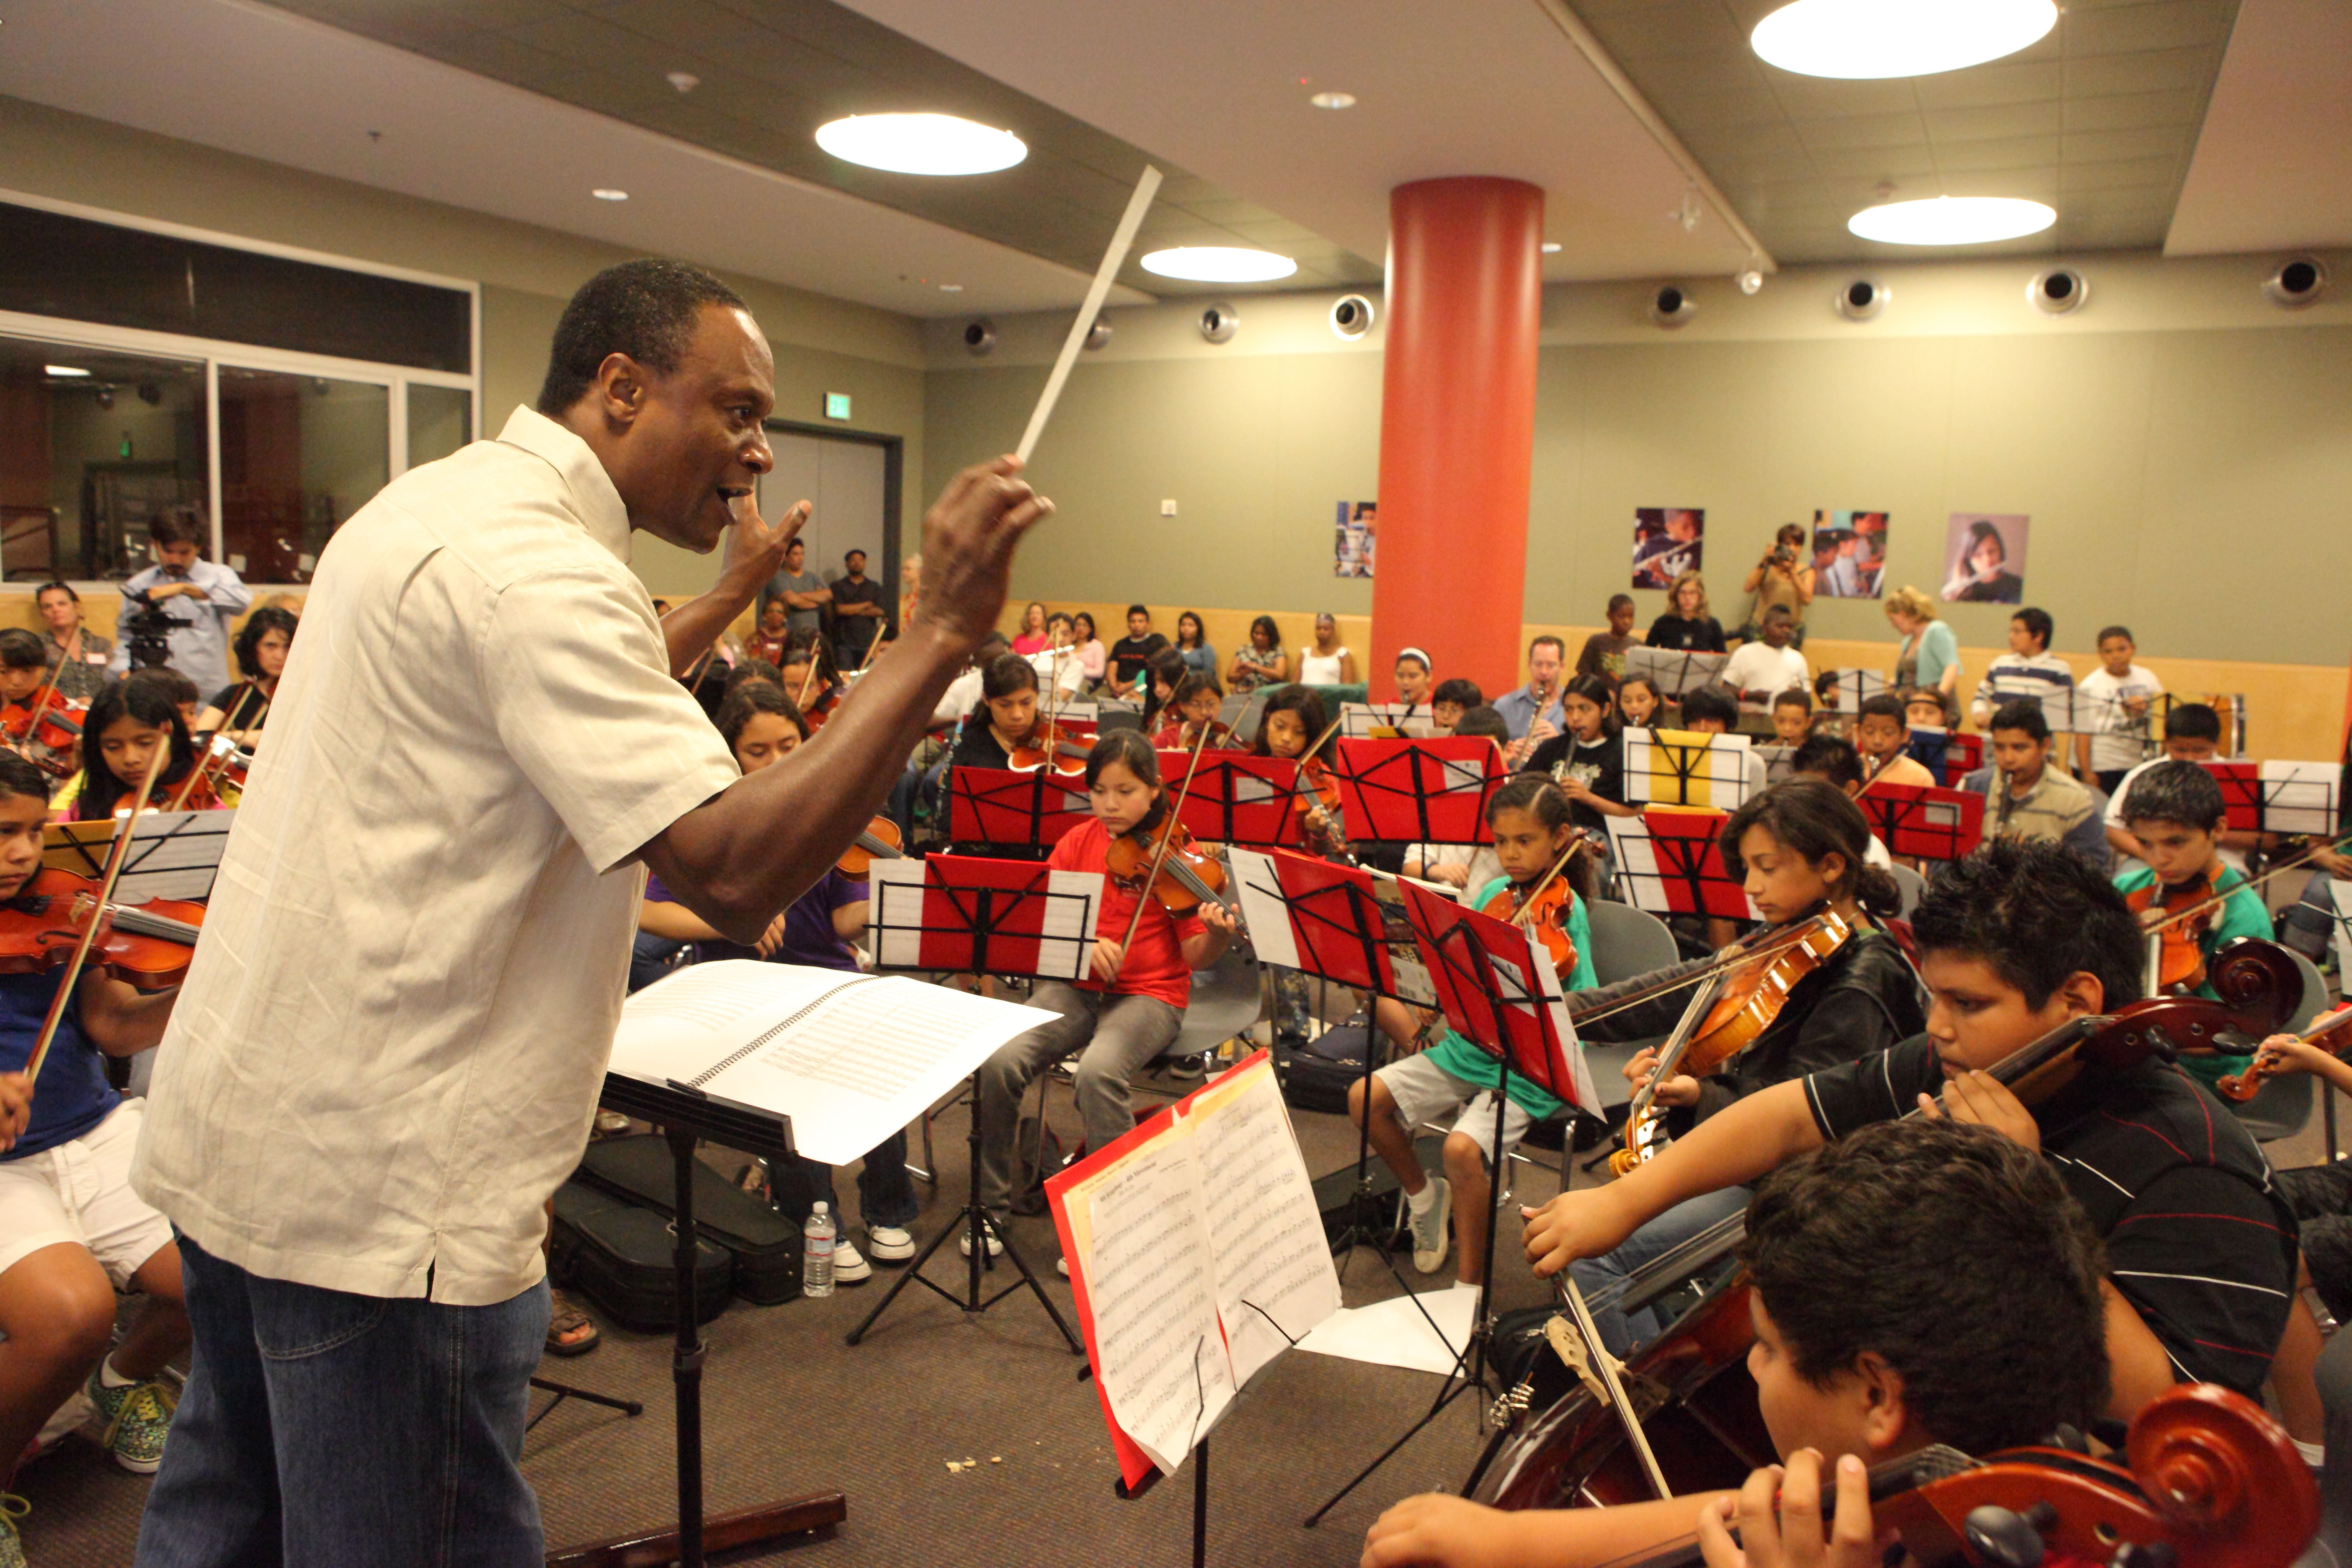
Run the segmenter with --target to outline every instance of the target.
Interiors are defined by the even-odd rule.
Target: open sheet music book
[[[691,964],[631,995],[624,1005],[608,1070],[662,1085],[672,1082],[791,1118],[796,1151],[813,1160],[836,1165],[854,1162],[919,1116],[1007,1040],[1056,1016],[1051,1013],[908,979],[748,960]]]
[[[1313,1190],[1266,1052],[1261,1051],[1046,1184],[1085,1339],[1122,1472],[1131,1487],[1153,1467],[1171,1474],[1255,1373],[1340,1307],[1340,1290]]]

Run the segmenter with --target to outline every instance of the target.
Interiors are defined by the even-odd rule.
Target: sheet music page
[[[659,1083],[673,1079],[687,1082],[832,989],[861,978],[846,972],[742,960],[689,965],[629,996],[625,1002],[610,1059],[609,1068]]]
[[[1236,1386],[1216,1312],[1213,1247],[1193,1139],[1180,1128],[1144,1142],[1099,1178],[1070,1193],[1066,1204],[1081,1247],[1095,1332],[1097,1371],[1106,1397],[1119,1425],[1164,1473],[1174,1473],[1198,1435],[1207,1432],[1233,1400]]]
[[[825,994],[804,1015],[700,1085],[710,1092],[792,1116],[795,1150],[812,1160],[835,1165],[852,1163],[910,1122],[1007,1041],[1056,1016],[1051,1012],[896,976],[863,980]],[[761,1017],[771,1029],[791,1016],[793,1009],[771,1008]],[[758,970],[786,966],[751,963]]]
[[[1215,1271],[1217,1312],[1225,1328],[1235,1383],[1245,1385],[1252,1375],[1339,1309],[1342,1298],[1318,1204],[1269,1060],[1236,1073],[1231,1087],[1220,1086],[1198,1100],[1190,1116]]]

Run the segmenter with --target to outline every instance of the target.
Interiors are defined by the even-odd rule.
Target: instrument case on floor
[[[1375,1032],[1367,1022],[1360,1018],[1333,1026],[1296,1048],[1277,1054],[1277,1075],[1286,1102],[1295,1109],[1344,1115],[1350,1087],[1364,1077],[1367,1053],[1373,1048]]]
[[[698,1159],[694,1168],[694,1205],[697,1233],[733,1257],[733,1293],[755,1305],[772,1305],[796,1299],[802,1290],[803,1235],[791,1218],[739,1188]],[[674,1158],[666,1139],[656,1134],[635,1134],[590,1142],[574,1179],[668,1216],[673,1211]]]
[[[555,1193],[550,1271],[556,1283],[577,1292],[614,1322],[647,1333],[672,1331],[677,1320],[675,1243],[667,1215],[576,1181],[570,1181]],[[734,1260],[723,1247],[698,1238],[697,1321],[707,1322],[726,1307],[735,1271]]]

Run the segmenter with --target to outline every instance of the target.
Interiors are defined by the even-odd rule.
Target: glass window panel
[[[227,563],[248,582],[298,584],[310,582],[320,552],[337,526],[379,490],[389,479],[389,386],[222,365],[219,374],[224,551]]]
[[[472,440],[472,395],[469,390],[410,383],[406,389],[408,467],[415,468],[453,454]]]
[[[148,563],[147,522],[158,510],[175,504],[207,506],[205,376],[201,363],[0,337],[0,566],[8,581],[121,579]]]

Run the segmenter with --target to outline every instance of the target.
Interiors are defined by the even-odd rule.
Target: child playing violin
[[[1425,1050],[1384,1066],[1370,1076],[1369,1119],[1363,1080],[1349,1086],[1349,1116],[1367,1127],[1369,1138],[1406,1192],[1415,1268],[1425,1275],[1438,1271],[1448,1251],[1450,1216],[1460,1286],[1474,1289],[1484,1278],[1485,1211],[1490,1197],[1489,1174],[1535,1121],[1558,1114],[1565,1103],[1518,1073],[1509,1078],[1501,1151],[1495,1150],[1495,1092],[1501,1077],[1498,1059],[1448,1027]],[[1567,797],[1546,778],[1523,774],[1513,777],[1489,798],[1486,816],[1503,875],[1474,891],[1465,906],[1504,917],[1526,899],[1549,892],[1550,875],[1577,840]],[[1564,989],[1593,985],[1588,915],[1571,883],[1555,924],[1567,940],[1568,967],[1559,977]],[[1413,1149],[1412,1128],[1458,1110],[1444,1147],[1446,1176],[1432,1177],[1423,1171]]]
[[[2270,938],[2273,926],[2265,905],[2240,871],[2227,864],[2219,852],[2227,816],[2225,800],[2214,776],[2193,762],[2161,761],[2148,767],[2131,783],[2120,807],[2125,827],[2139,847],[2142,861],[2113,879],[2148,934],[2152,976],[2165,990],[2218,999],[2203,972],[2221,945],[2241,937]],[[2221,1051],[2182,1056],[2182,1066],[2210,1086],[2222,1075],[2244,1071],[2248,1058]]]
[[[71,715],[73,708],[50,684],[50,665],[40,637],[29,631],[14,627],[0,631],[0,725],[10,745],[50,772],[70,773],[79,766],[79,745],[68,744],[59,751],[42,742],[36,726],[34,709],[39,707],[43,717],[52,720]]]
[[[1177,685],[1163,715],[1168,720],[1153,739],[1158,750],[1192,752],[1205,728],[1213,724],[1223,700],[1213,676],[1196,672],[1186,675]],[[1208,737],[1207,748],[1215,749],[1226,739],[1222,725]]]
[[[950,756],[950,766],[1003,770],[1012,766],[1012,753],[1032,742],[1039,717],[1038,675],[1028,660],[1017,655],[1006,654],[991,662],[982,672],[982,704],[962,724]]]
[[[649,878],[638,921],[641,932],[696,943],[698,960],[757,959],[854,972],[861,967],[850,943],[866,930],[869,904],[867,884],[832,868],[774,920],[756,947],[732,944],[672,897],[657,878]],[[809,738],[806,723],[786,693],[764,681],[751,680],[730,694],[716,723],[746,776],[782,761]],[[906,1163],[907,1138],[901,1129],[865,1155],[856,1181],[870,1247],[875,1260],[901,1263],[917,1251],[908,1228],[919,1209]],[[815,1201],[826,1200],[835,1214],[843,1213],[833,1191],[833,1168],[793,1155],[771,1168],[777,1206],[803,1223]],[[871,1278],[872,1266],[844,1234],[835,1243],[835,1277],[838,1283],[856,1285]]]
[[[1811,1072],[1876,1054],[1919,1032],[1927,1021],[1918,981],[1896,942],[1878,922],[1897,913],[1900,892],[1889,873],[1867,866],[1868,822],[1843,791],[1827,783],[1799,779],[1772,787],[1733,812],[1717,840],[1727,868],[1738,877],[1766,923],[1758,942],[1827,910],[1852,931],[1820,965],[1798,979],[1769,1025],[1745,1050],[1701,1076],[1677,1070],[1654,1091],[1664,1131],[1678,1137],[1750,1094]],[[1591,1296],[1742,1207],[1748,1198],[1745,1188],[1730,1187],[1679,1204],[1645,1223],[1613,1252],[1573,1264],[1574,1279]],[[1586,1042],[1633,1041],[1670,1035],[1691,1000],[1687,988],[1665,993],[1579,1026]],[[1572,1012],[1602,1013],[1617,999],[1706,971],[1716,959],[1676,965],[1568,999]],[[1595,1310],[1596,1324],[1612,1353],[1623,1356],[1664,1326],[1653,1310],[1633,1314],[1605,1305]],[[1640,1051],[1622,1069],[1637,1093],[1655,1075],[1660,1057],[1655,1048]]]
[[[1081,1051],[1075,1077],[1076,1098],[1090,1149],[1102,1149],[1134,1128],[1129,1079],[1176,1040],[1189,1000],[1192,973],[1213,965],[1230,943],[1234,926],[1223,906],[1211,900],[1193,912],[1174,915],[1150,890],[1127,888],[1107,878],[1088,974],[1080,982],[1040,981],[1029,1003],[1060,1016],[1001,1047],[980,1071],[981,1161],[974,1178],[977,1197],[994,1223],[987,1243],[992,1257],[1003,1250],[999,1234],[1010,1212],[1012,1155],[1019,1101],[1027,1085],[1055,1062]],[[1102,736],[1087,758],[1086,777],[1093,819],[1066,835],[1055,846],[1047,863],[1056,869],[1106,873],[1113,839],[1160,826],[1171,805],[1151,746],[1138,731],[1119,731]]]
[[[292,612],[267,605],[251,612],[234,641],[233,647],[243,679],[214,695],[191,727],[197,732],[224,730],[240,745],[251,745],[264,728],[299,623]]]
[[[1303,687],[1291,685],[1276,692],[1265,706],[1253,748],[1254,754],[1300,762],[1300,781],[1293,806],[1302,825],[1302,851],[1310,855],[1337,856],[1346,853],[1347,843],[1336,790],[1328,773],[1333,742],[1319,695]]]
[[[2138,923],[2112,883],[2079,857],[2046,842],[1995,840],[1941,871],[1911,916],[1929,1000],[1926,1031],[1878,1054],[1760,1089],[1738,1100],[1608,1186],[1567,1193],[1529,1215],[1525,1247],[1539,1276],[1612,1251],[1639,1227],[1686,1200],[1755,1180],[1789,1159],[1910,1110],[1986,1124],[2047,1155],[2105,1244],[2109,1274],[2106,1342],[2115,1382],[2109,1413],[2126,1420],[2177,1380],[2213,1382],[2251,1396],[2259,1389],[2286,1324],[2294,1279],[2294,1223],[2252,1138],[2194,1077],[2150,1054],[2111,1066],[2077,1056],[2072,1074],[2029,1107],[1990,1071],[2076,1018],[2108,1016],[2140,997],[2145,963]]]
[[[94,966],[83,972],[36,1082],[23,1073],[63,975],[60,971],[0,974],[0,1463],[12,1470],[54,1414],[79,1389],[98,1406],[107,1449],[127,1470],[153,1474],[173,1417],[173,1400],[156,1379],[191,1341],[181,1293],[180,1262],[169,1223],[131,1189],[130,1175],[143,1106],[110,1087],[102,1058],[129,1058],[159,1043],[176,992],[142,994]],[[0,753],[0,903],[14,900],[39,870],[48,807],[46,776],[21,757]],[[16,1521],[26,1510],[22,1499],[0,1495],[0,1561],[25,1562]],[[108,1354],[117,1314],[115,1291],[134,1289],[148,1298],[129,1335]]]
[[[55,797],[58,821],[104,821],[129,808],[131,795],[143,777],[156,745],[168,745],[171,754],[158,777],[149,805],[167,806],[181,795],[181,786],[197,763],[183,716],[163,683],[142,679],[139,671],[99,693],[84,719],[85,767],[61,785]],[[199,781],[183,804],[182,809],[212,809],[221,804],[213,787]]]
[[[2085,1428],[2107,1400],[2099,1244],[2054,1173],[2028,1152],[1980,1126],[1911,1121],[1873,1127],[1798,1158],[1764,1179],[1748,1205],[1741,1258],[1749,1272],[1755,1342],[1747,1358],[1766,1433],[1786,1465],[1757,1470],[1746,1487],[1613,1507],[1499,1510],[1444,1494],[1413,1497],[1388,1510],[1368,1531],[1362,1568],[1588,1568],[1643,1560],[1697,1536],[1708,1568],[1857,1568],[1883,1562],[1869,1500],[1868,1468],[1938,1443],[1975,1455],[2045,1442],[2061,1425]]]

